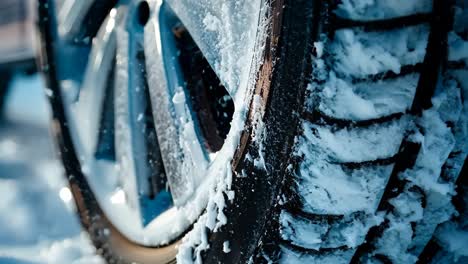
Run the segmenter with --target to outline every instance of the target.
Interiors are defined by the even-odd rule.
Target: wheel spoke
[[[246,92],[255,49],[261,1],[253,0],[230,1],[226,0],[169,0],[154,12],[156,22],[150,24],[145,35],[145,53],[153,55],[148,63],[150,78],[149,82],[156,127],[173,199],[176,206],[183,206],[196,192],[198,186],[213,179],[209,175],[220,168],[213,165],[216,161],[216,153],[208,151],[203,145],[210,134],[218,134],[219,128],[229,131],[231,118],[229,108],[232,115],[237,107],[241,112],[244,108]],[[193,64],[199,68],[183,63],[197,61],[192,59],[184,61],[184,57],[192,58],[196,49],[200,51],[224,87],[217,89],[216,84],[208,81],[217,78],[208,78],[200,62]],[[199,96],[205,91],[214,96],[216,89],[218,93],[214,97],[226,94],[219,105],[210,104],[209,97]],[[208,117],[212,106],[224,114],[225,119]],[[198,46],[184,54],[184,44],[191,44],[186,35]],[[225,138],[221,138],[211,146],[216,151],[221,149]],[[216,122],[205,122],[205,128],[212,128],[215,124],[220,126],[215,129],[204,130],[200,124],[203,118]],[[229,107],[230,98],[235,103]],[[192,107],[198,103],[198,109]]]
[[[245,80],[244,76],[249,73],[251,60],[253,55],[253,47],[246,46],[246,43],[253,43],[251,40],[255,38],[259,17],[260,1],[244,0],[239,1],[223,0],[202,0],[198,1],[188,0],[167,0],[168,4],[186,27],[229,93],[234,98],[241,81]]]
[[[116,27],[117,46],[116,59],[115,104],[115,125],[116,155],[117,161],[120,166],[120,177],[130,205],[140,209],[140,214],[143,225],[147,224],[158,215],[172,205],[170,194],[165,189],[165,174],[152,117],[146,74],[145,58],[143,50],[143,28],[139,25],[135,25],[136,21],[133,16],[129,16],[123,26]]]
[[[77,32],[82,24],[85,17],[88,11],[93,4],[94,0],[83,0],[79,1],[71,0],[64,0],[61,4],[59,9],[57,18],[59,24],[59,28],[58,28],[60,35],[64,36],[68,36],[72,32]]]
[[[83,148],[83,153],[87,156],[80,158],[92,159],[95,154],[99,136],[99,130],[101,126],[101,114],[103,110],[104,99],[109,81],[112,72],[116,46],[116,42],[114,28],[121,16],[120,12],[114,9],[106,20],[94,41],[92,49],[89,58],[82,87],[79,93],[78,100],[72,107],[74,114],[75,122],[79,136],[80,142],[77,148]]]
[[[195,186],[203,180],[208,166],[208,157],[201,144],[202,140],[196,130],[188,104],[188,95],[184,88],[185,82],[178,59],[178,52],[172,30],[175,20],[170,17],[162,16],[161,23],[150,23],[145,29],[145,54],[152,54],[147,59],[150,95],[157,134],[171,192],[175,205],[179,206],[184,204],[193,194]]]
[[[116,0],[108,0],[104,1],[98,0],[82,0],[78,1],[74,0],[62,0],[59,4],[57,19],[59,25],[58,30],[59,34],[66,39],[76,43],[83,42],[88,43],[91,38],[94,37],[101,25],[105,17],[118,1]]]

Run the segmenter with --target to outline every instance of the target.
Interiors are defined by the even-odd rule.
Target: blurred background
[[[35,4],[34,0],[0,0],[0,264],[47,263],[102,263],[101,259],[97,256],[86,235],[81,229],[74,211],[72,196],[65,182],[62,169],[56,158],[49,132],[49,108],[43,90],[43,80],[36,66]]]

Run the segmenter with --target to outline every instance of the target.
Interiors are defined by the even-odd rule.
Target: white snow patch
[[[366,233],[371,227],[380,224],[384,218],[380,215],[366,214],[355,214],[347,215],[342,219],[337,221],[331,222],[317,220],[313,221],[292,215],[286,211],[282,211],[280,215],[281,230],[280,231],[281,237],[293,244],[304,248],[318,250],[322,248],[337,248],[342,246],[346,246],[350,248],[354,248],[363,243]]]
[[[326,115],[341,119],[356,120],[362,120],[373,119],[396,113],[404,113],[411,106],[418,81],[419,74],[413,74],[392,80],[378,81],[372,81],[355,84],[340,78],[332,71],[331,71],[321,93],[319,93],[320,101],[318,109]]]
[[[442,226],[438,231],[436,235],[438,239],[445,249],[453,253],[455,258],[455,262],[459,258],[463,256],[468,256],[468,232],[459,226],[452,222],[451,223],[447,223]]]
[[[341,17],[356,20],[369,20],[386,19],[420,13],[430,13],[432,10],[432,0],[417,0],[413,1],[403,0],[342,0],[335,11],[336,14]]]
[[[223,251],[224,253],[228,253],[231,252],[230,245],[229,241],[225,241],[223,244]]]
[[[405,131],[409,123],[409,119],[405,117],[383,124],[373,125],[366,128],[351,128],[335,129],[331,127],[321,126],[306,122],[302,123],[304,132],[302,143],[298,148],[299,153],[307,154],[311,151],[309,146],[314,146],[317,150],[319,149],[328,156],[331,161],[348,162],[360,162],[391,157],[397,153]],[[306,159],[315,159],[314,156],[308,155]]]
[[[297,183],[297,191],[300,193],[304,203],[304,210],[311,213],[324,214],[348,214],[359,211],[374,212],[377,207],[385,186],[393,168],[393,165],[381,166],[377,166],[352,170],[345,170],[339,165],[330,163],[325,159],[320,158],[320,153],[308,153],[307,159],[314,155],[315,157],[301,163]]]
[[[221,22],[218,18],[209,13],[208,13],[203,20],[204,25],[205,25],[206,30],[213,31],[214,31],[219,27]]]
[[[462,60],[466,62],[468,61],[468,41],[463,39],[458,35],[454,32],[453,31],[449,33],[448,41],[449,49],[448,59],[451,61],[457,61]]]
[[[333,41],[329,48],[334,61],[334,70],[341,76],[365,77],[368,75],[389,71],[396,73],[400,72],[402,66],[407,65],[413,65],[423,61],[426,49],[429,29],[428,25],[421,25],[407,27],[400,29],[383,32],[367,32],[359,30],[345,29],[336,31]]]

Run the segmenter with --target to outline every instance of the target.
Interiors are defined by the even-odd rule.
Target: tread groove
[[[396,73],[392,71],[388,71],[376,74],[365,76],[367,77],[359,78],[355,78],[357,77],[352,78],[352,84],[356,84],[364,82],[373,82],[386,80],[399,78],[407,75],[416,73],[420,73],[423,68],[423,63],[417,63],[413,65],[404,65],[400,68],[400,72]],[[348,76],[337,76],[341,78],[345,78]]]
[[[421,24],[426,23],[430,21],[432,17],[432,13],[421,13],[417,14],[413,14],[405,16],[398,17],[386,19],[365,21],[355,20],[348,19],[337,16],[336,15],[332,16],[332,23],[334,26],[332,30],[336,31],[342,29],[356,27],[361,27],[365,31],[379,31],[388,30]]]
[[[428,40],[423,66],[421,70],[421,74],[415,94],[413,104],[411,108],[411,113],[418,115],[424,110],[433,106],[431,101],[437,85],[440,72],[448,54],[447,41],[448,37],[448,33],[452,24],[450,20],[450,5],[445,2],[443,4],[441,0],[434,0],[434,5],[433,10],[436,10],[441,13],[436,14],[431,24],[431,29]]]
[[[292,215],[311,221],[325,221],[330,222],[342,220],[344,217],[343,215],[317,214],[316,214],[305,212],[297,208],[297,206],[293,206],[296,204],[294,203],[285,203],[282,207],[282,209],[286,211]]]
[[[379,211],[383,210],[387,210],[391,209],[391,205],[389,204],[389,200],[397,196],[402,190],[404,188],[405,182],[399,179],[398,175],[405,170],[413,167],[416,161],[419,151],[421,147],[420,143],[416,143],[408,141],[404,141],[401,145],[400,150],[396,158],[396,161],[388,182],[383,194],[380,202],[378,208]]]
[[[285,246],[294,251],[297,252],[305,254],[311,254],[318,255],[331,252],[342,250],[349,250],[350,248],[346,246],[342,246],[335,248],[320,248],[319,250],[315,249],[311,249],[302,247],[291,243],[291,241],[281,239],[280,242],[283,246]]]
[[[417,260],[416,264],[422,264],[429,263],[438,252],[442,249],[435,239],[436,238],[432,238],[426,246],[420,255],[419,254],[418,261]]]
[[[458,70],[467,69],[468,67],[466,60],[459,60],[457,61],[448,61],[447,64],[447,69],[452,70]]]
[[[398,154],[388,158],[377,159],[372,161],[358,162],[353,162],[339,163],[339,165],[348,169],[359,169],[364,167],[377,166],[383,166],[392,164],[396,162]]]
[[[328,116],[316,109],[311,112],[306,112],[303,114],[303,118],[308,121],[315,124],[333,126],[339,129],[353,127],[366,127],[377,124],[389,122],[394,120],[399,119],[405,114],[403,113],[396,113],[386,116],[378,118],[373,119],[354,121],[356,120],[350,120],[340,119]]]

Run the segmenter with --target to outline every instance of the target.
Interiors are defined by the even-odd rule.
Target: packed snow
[[[432,0],[417,0],[413,1],[401,0],[390,0],[392,1],[384,0],[341,0],[335,11],[338,16],[345,18],[356,20],[371,20],[386,19],[398,16],[410,15],[416,13],[429,13],[432,9]]]
[[[330,72],[328,80],[325,85],[324,92],[319,95],[321,98],[318,109],[326,115],[339,119],[354,120],[365,120],[379,118],[389,114],[403,113],[408,110],[411,106],[419,77],[417,73],[387,81],[378,80],[354,84],[351,82],[337,77],[334,72]]]
[[[309,214],[308,218],[282,211],[280,216],[281,236],[290,246],[281,247],[281,263],[348,263],[370,227],[379,226],[382,232],[372,244],[369,254],[365,253],[360,261],[367,263],[380,263],[379,255],[394,263],[414,263],[435,232],[437,241],[453,258],[438,263],[450,263],[459,259],[466,261],[467,236],[465,227],[452,218],[459,215],[451,203],[452,196],[456,195],[454,184],[466,156],[466,109],[462,112],[461,98],[466,98],[467,88],[466,71],[459,70],[443,76],[432,99],[433,108],[423,110],[421,115],[405,115],[411,107],[419,78],[417,73],[406,74],[396,78],[377,80],[365,78],[371,74],[400,73],[403,66],[410,66],[424,61],[429,29],[427,23],[386,31],[367,31],[358,27],[338,30],[329,38],[324,34],[315,45],[312,76],[307,103],[308,110],[326,117],[350,121],[349,126],[329,125],[324,120],[314,123],[309,120],[303,120],[302,133],[297,139],[296,154],[301,161],[294,180],[298,196],[293,200],[300,202],[302,213]],[[431,12],[432,1],[343,0],[336,5],[335,13],[338,17],[355,20],[377,20]],[[376,211],[394,163],[373,162],[389,158],[398,153],[403,138],[419,143],[421,147],[414,165],[397,176],[403,185],[401,192],[395,197],[388,200],[392,210]],[[455,18],[456,31],[449,34],[449,60],[466,63],[467,41],[459,33],[467,23]],[[376,119],[383,117],[392,117],[391,121],[379,120],[376,125],[356,125],[352,122]],[[466,17],[463,10],[456,10],[460,16]],[[295,250],[294,245],[311,251]],[[363,162],[355,167],[348,165]],[[437,225],[445,223],[437,230]],[[318,252],[313,250],[330,249]]]
[[[334,69],[338,75],[351,76],[359,78],[367,77],[367,75],[391,71],[395,73],[399,73],[403,65],[412,65],[423,61],[425,53],[429,29],[428,25],[423,24],[384,32],[367,32],[357,29],[343,29],[335,32],[334,40],[329,47],[330,53],[334,60]]]

